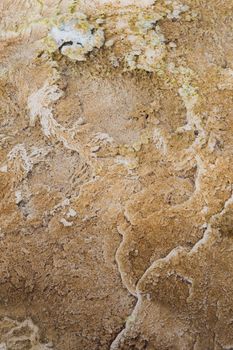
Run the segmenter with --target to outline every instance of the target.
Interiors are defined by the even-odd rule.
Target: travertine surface
[[[233,114],[233,0],[14,0],[0,0],[0,7],[0,299],[0,350],[143,350],[229,350],[233,348]]]

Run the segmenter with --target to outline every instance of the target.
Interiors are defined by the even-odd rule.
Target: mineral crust
[[[0,0],[0,295],[0,350],[233,350],[233,111],[233,0]]]

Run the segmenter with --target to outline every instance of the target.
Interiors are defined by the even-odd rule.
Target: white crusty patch
[[[57,122],[53,115],[53,104],[63,95],[63,91],[55,84],[50,84],[49,78],[40,89],[31,94],[28,98],[28,102],[29,120],[30,126],[35,126],[37,119],[39,120],[43,132],[46,137],[53,137],[63,143],[64,147],[75,151],[82,155],[82,150],[81,145],[77,142],[73,142],[73,137],[75,133],[75,129],[67,129]]]
[[[176,0],[166,0],[166,4],[172,6],[172,8],[171,12],[166,16],[170,19],[180,19],[180,15],[183,13],[187,12],[189,10],[189,6],[187,5],[185,5]]]
[[[36,121],[39,116],[44,133],[47,137],[53,134],[53,127],[58,125],[58,124],[53,117],[51,104],[59,99],[64,93],[59,89],[57,85],[51,85],[49,81],[46,81],[42,87],[38,90],[31,94],[28,99],[28,106],[30,122],[30,126],[35,126]]]
[[[27,319],[21,322],[12,319],[7,317],[0,320],[0,329],[3,330],[0,341],[1,341],[0,346],[0,350],[17,349],[25,349],[25,343],[28,342],[27,349],[34,350],[47,350],[52,349],[53,345],[50,343],[44,344],[40,342],[39,330],[37,326],[33,323],[31,319]]]
[[[104,143],[113,143],[113,138],[107,133],[105,133],[99,132],[95,134],[95,141],[102,141]]]
[[[19,161],[20,163],[20,165],[26,173],[27,173],[32,170],[32,167],[33,165],[28,155],[24,145],[22,144],[17,144],[17,145],[13,147],[13,149],[9,152],[8,157],[8,161],[11,162],[15,162]]]
[[[155,146],[162,154],[166,154],[167,152],[167,145],[164,137],[161,130],[157,128],[155,128],[153,134],[153,142]]]
[[[11,170],[20,171],[24,178],[33,168],[34,165],[40,162],[44,161],[44,157],[49,153],[49,149],[45,147],[43,148],[38,148],[34,146],[27,150],[24,144],[16,144],[8,154],[5,162],[0,168],[0,172],[7,172]]]
[[[64,227],[69,227],[73,225],[73,222],[70,222],[68,221],[64,218],[63,217],[60,221],[60,223],[62,223]]]
[[[22,196],[22,192],[20,190],[16,190],[18,191],[15,191],[15,200],[16,204],[18,204],[22,201],[23,197]]]
[[[78,214],[77,213],[73,208],[69,208],[68,213],[67,211],[67,215],[68,219],[70,217],[74,217]]]
[[[140,15],[135,23],[136,30],[129,30],[130,26],[128,22],[126,25],[128,33],[127,38],[132,48],[125,58],[128,66],[131,69],[140,69],[148,71],[153,71],[156,67],[161,61],[165,54],[165,39],[158,26],[157,21],[162,18],[159,14],[150,19],[146,19],[143,15]]]
[[[52,28],[50,34],[56,43],[62,54],[67,56],[72,59],[79,61],[87,60],[85,56],[89,51],[90,52],[95,48],[99,48],[103,45],[105,40],[104,35],[103,29],[96,27],[92,24],[88,22],[86,15],[79,15],[79,19],[74,19],[67,23],[63,23],[62,25]]]

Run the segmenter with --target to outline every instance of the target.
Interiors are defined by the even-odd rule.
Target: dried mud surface
[[[117,0],[80,1],[58,0],[1,0],[0,5],[0,291],[0,350],[229,350],[233,348],[233,136],[233,37],[233,0]]]

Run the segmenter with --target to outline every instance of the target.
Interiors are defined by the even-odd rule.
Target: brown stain
[[[121,14],[117,7],[98,7],[96,11],[104,11],[107,37],[113,32],[117,44],[88,54],[86,62],[72,62],[58,53],[46,54],[43,37],[48,30],[45,24],[36,24],[30,33],[24,31],[17,37],[3,38],[0,53],[3,67],[0,83],[0,164],[8,169],[0,172],[0,253],[0,344],[5,341],[5,332],[30,318],[39,328],[40,345],[52,341],[54,349],[71,350],[139,349],[154,350],[205,350],[209,349],[222,350],[231,348],[233,343],[232,314],[232,169],[232,93],[231,84],[220,90],[227,69],[232,69],[232,22],[230,17],[232,1],[187,1],[191,9],[178,20],[160,19],[159,24],[166,40],[166,52],[163,71],[151,73],[140,70],[129,71],[124,62],[124,56],[130,46],[126,38],[115,25]],[[51,110],[60,128],[66,128],[65,136],[82,145],[82,155],[54,135],[46,138],[39,117],[34,128],[30,126],[27,103],[29,95],[41,88],[47,79],[63,91],[63,97],[51,104]],[[164,68],[170,63],[192,69],[195,73],[188,83],[198,88],[198,102],[193,111],[202,125],[183,132],[176,131],[187,124],[187,109],[178,91],[185,76],[172,74]],[[0,25],[2,32],[10,31],[13,25],[24,23],[30,14],[50,18],[57,12],[56,4],[39,9],[21,1],[10,5],[4,0],[1,15],[5,19]],[[132,5],[125,18],[137,18],[138,13],[151,14],[167,8],[163,0],[142,10]],[[27,156],[33,164],[27,173],[22,154],[9,161],[9,153],[18,144],[23,144]],[[24,342],[18,343],[12,350],[34,349],[28,337]],[[155,129],[159,131],[166,148],[159,148],[152,137]],[[14,330],[12,336],[30,335],[30,326]],[[95,139],[98,133],[109,134],[110,141]],[[64,0],[60,8],[62,13],[68,13],[68,5]],[[119,67],[112,67],[112,55],[118,59]],[[22,199],[16,204],[16,191],[20,191]],[[201,143],[201,127],[205,131],[205,140]],[[76,215],[69,217],[69,208],[75,209]],[[197,16],[190,20],[190,11],[195,11]],[[39,149],[47,151],[41,155],[34,152]],[[168,42],[176,42],[176,48],[171,48]],[[72,224],[65,227],[62,218]],[[98,17],[89,6],[93,18]],[[129,166],[130,161],[135,161],[136,166]],[[85,122],[77,124],[80,117]]]

